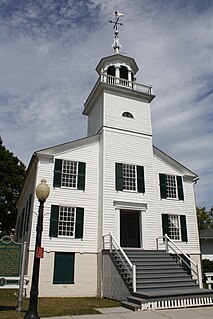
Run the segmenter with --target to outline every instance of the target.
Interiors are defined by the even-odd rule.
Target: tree
[[[2,140],[0,136],[0,235],[11,234],[11,230],[15,228],[17,211],[16,205],[17,201],[24,178],[25,172],[25,165],[15,156],[8,150],[3,145]]]
[[[208,228],[213,228],[213,205],[209,211],[207,211],[205,207],[196,207],[197,211],[198,229],[201,230]]]

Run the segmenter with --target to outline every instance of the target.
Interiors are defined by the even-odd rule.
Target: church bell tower
[[[99,77],[96,83],[84,104],[84,109],[83,114],[88,116],[88,136],[99,134],[106,128],[135,132],[136,133],[148,135],[152,136],[151,120],[149,103],[153,100],[154,96],[152,92],[152,86],[137,83],[136,78],[136,74],[139,69],[134,59],[120,53],[120,50],[122,46],[118,37],[118,27],[121,14],[115,12],[116,21],[108,21],[114,23],[114,38],[112,46],[114,54],[101,59],[96,68]]]

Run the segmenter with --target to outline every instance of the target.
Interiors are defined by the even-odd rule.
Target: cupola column
[[[119,84],[120,72],[120,65],[116,64],[115,67],[115,71],[116,83]]]
[[[132,82],[131,84],[132,78],[132,74],[131,70],[128,70],[128,75],[129,87],[132,87]]]

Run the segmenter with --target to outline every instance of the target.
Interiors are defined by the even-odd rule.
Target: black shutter
[[[162,214],[162,225],[163,235],[164,237],[166,233],[169,237],[169,221],[168,214]]]
[[[84,218],[84,208],[77,207],[76,210],[76,216],[75,233],[75,238],[83,238],[83,234]]]
[[[58,237],[58,226],[59,210],[59,206],[55,205],[51,205],[51,214],[50,219],[49,236],[52,237]]]
[[[29,204],[27,199],[27,203],[25,209],[24,225],[24,235],[26,232],[27,223],[28,213],[28,206]]]
[[[181,231],[181,238],[183,242],[187,242],[188,240],[187,231],[186,220],[186,216],[184,215],[180,215]]]
[[[62,160],[60,159],[55,159],[54,173],[53,186],[56,187],[61,187],[61,182],[62,166]]]
[[[86,163],[82,162],[79,162],[78,165],[78,176],[77,189],[81,190],[85,190],[85,175],[86,167]]]
[[[182,177],[181,176],[177,176],[177,180],[178,192],[178,199],[180,200],[184,200],[183,185],[182,181]]]
[[[160,190],[161,198],[167,198],[166,185],[166,175],[164,174],[159,174],[160,186]]]
[[[119,163],[116,163],[115,169],[116,179],[116,190],[122,191],[123,189],[123,164]]]
[[[142,166],[137,166],[137,184],[138,192],[141,193],[145,193],[145,186],[144,171],[144,167]]]
[[[28,208],[27,216],[26,227],[26,233],[28,231],[29,227],[29,220],[30,216],[31,208],[32,195],[31,193],[29,197]]]

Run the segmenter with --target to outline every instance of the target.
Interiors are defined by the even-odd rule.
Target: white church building
[[[39,203],[35,195],[35,188],[42,178],[46,179],[50,189],[50,195],[44,205],[44,217],[42,239],[44,250],[44,257],[41,261],[39,291],[39,296],[74,296],[102,296],[123,301],[124,305],[134,310],[161,308],[168,308],[212,304],[212,298],[202,286],[200,261],[201,257],[196,216],[194,185],[197,175],[153,145],[150,105],[155,96],[151,86],[144,85],[136,81],[138,66],[133,58],[120,54],[120,44],[116,27],[113,46],[114,54],[101,59],[96,68],[98,79],[84,104],[83,114],[89,119],[87,137],[37,151],[32,156],[18,203],[18,212],[16,230],[16,235],[19,242],[27,242],[28,251],[26,265],[26,275],[29,279],[28,292],[29,296],[35,246],[36,229]]]

